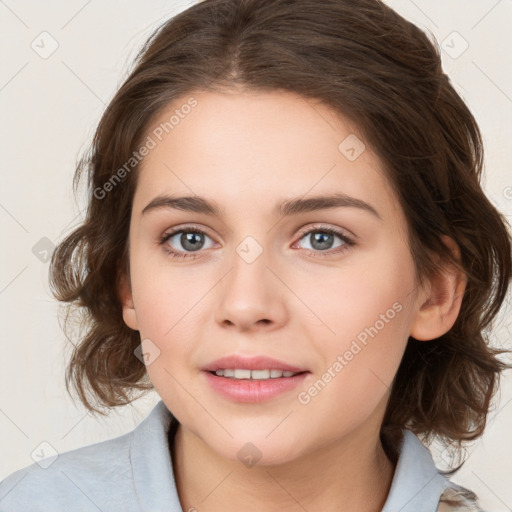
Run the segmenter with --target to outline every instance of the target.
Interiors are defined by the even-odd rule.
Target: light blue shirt
[[[47,468],[39,462],[11,474],[0,483],[0,512],[182,512],[175,483],[167,435],[172,421],[177,422],[161,400],[146,418],[131,432],[119,437],[59,454],[56,460]],[[430,452],[411,431],[406,429],[390,491],[382,512],[437,512],[441,494],[446,488],[454,485],[436,469]]]

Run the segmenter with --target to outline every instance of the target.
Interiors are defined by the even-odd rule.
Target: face
[[[132,210],[129,241],[131,290],[124,302],[123,317],[129,327],[139,330],[147,358],[147,370],[156,390],[180,423],[214,452],[233,461],[240,460],[240,451],[249,441],[259,449],[260,463],[281,464],[361,433],[378,432],[383,417],[390,386],[399,365],[417,310],[414,263],[407,245],[406,222],[379,160],[353,124],[320,104],[285,92],[257,93],[233,92],[199,92],[175,102],[157,119],[147,134],[154,143],[142,162]],[[244,363],[264,371],[216,377],[204,368],[247,369]],[[299,374],[292,377],[271,377],[263,370],[278,370],[286,364]],[[244,360],[214,363],[225,356],[238,356]],[[161,130],[178,108],[172,128]],[[171,202],[182,197],[194,198]]]

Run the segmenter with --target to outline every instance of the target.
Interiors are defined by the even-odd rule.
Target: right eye
[[[206,238],[213,242],[211,238],[203,231],[197,228],[180,228],[165,233],[160,240],[160,245],[163,245],[165,250],[171,258],[195,258],[199,255],[188,253],[195,253],[200,251],[205,248],[211,248],[212,244],[208,247],[204,247]]]

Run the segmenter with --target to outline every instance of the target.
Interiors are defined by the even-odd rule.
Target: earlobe
[[[463,296],[465,291],[467,280],[465,274],[447,261],[441,271],[431,277],[427,291],[420,294],[418,306],[411,328],[410,336],[417,340],[424,341],[432,340],[441,336],[450,330],[455,323],[460,311]],[[460,250],[454,240],[443,235],[442,240],[449,247],[456,258],[460,262]]]
[[[137,318],[133,300],[130,281],[125,272],[118,278],[118,290],[123,312],[123,320],[128,327],[134,330],[139,330]]]

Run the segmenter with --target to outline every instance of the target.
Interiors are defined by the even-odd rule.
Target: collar
[[[147,512],[161,510],[182,511],[177,492],[168,441],[169,428],[176,428],[178,422],[169,411],[163,401],[159,401],[149,415],[134,430],[130,450],[134,483],[141,510]],[[449,480],[438,471],[429,451],[411,431],[405,429],[400,448],[398,460],[390,491],[382,512],[436,512],[441,494],[451,485]]]
[[[432,512],[437,510],[441,495],[451,484],[449,480],[439,472],[434,463],[431,453],[410,430],[404,429],[404,434],[399,453],[399,457],[392,482],[391,488],[384,506],[381,512]]]
[[[130,447],[130,455],[134,484],[141,512],[153,512],[157,510],[166,510],[174,512],[181,512],[182,510],[176,488],[167,435],[170,427],[178,422],[168,410],[163,401],[159,401],[148,416],[134,429],[132,441]]]

